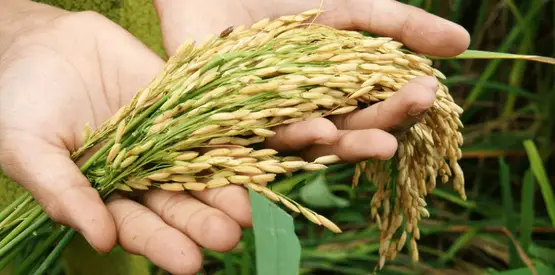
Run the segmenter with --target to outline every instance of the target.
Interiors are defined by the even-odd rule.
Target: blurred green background
[[[554,175],[549,168],[555,167],[553,155],[555,122],[555,66],[531,61],[499,60],[437,60],[434,65],[447,76],[446,83],[458,104],[465,108],[463,117],[465,145],[463,158],[460,162],[466,176],[467,201],[463,201],[453,192],[449,183],[439,186],[427,200],[430,218],[421,221],[420,263],[412,264],[406,249],[393,261],[388,261],[385,268],[376,274],[534,274],[528,266],[533,266],[537,274],[555,274],[555,204],[553,190]],[[344,233],[337,235],[312,224],[302,217],[294,217],[296,232],[302,245],[300,274],[371,274],[378,261],[379,233],[370,219],[370,202],[373,192],[372,185],[363,180],[355,190],[350,188],[350,178],[353,174],[353,167],[342,165],[323,174],[318,174],[292,188],[294,181],[281,182],[274,186],[292,198],[334,221],[343,229]],[[472,35],[471,49],[555,57],[555,0],[407,0],[403,1],[463,25]],[[163,55],[157,26],[154,11],[150,0],[103,0],[92,1],[46,0],[39,1],[72,10],[92,9],[101,12],[130,31],[161,55]],[[252,230],[245,230],[242,241],[234,251],[225,254],[206,251],[204,270],[199,274],[255,275],[256,252]],[[111,261],[108,256],[101,258],[89,254],[67,253],[65,259],[73,268],[69,274],[106,274],[109,266],[113,274],[145,274],[138,271],[146,263],[135,257],[136,262]],[[87,253],[85,245],[77,240],[70,249]],[[129,257],[120,251],[115,251],[112,260]],[[167,274],[162,271],[150,265],[151,274]],[[121,266],[121,271],[116,272],[113,266]]]

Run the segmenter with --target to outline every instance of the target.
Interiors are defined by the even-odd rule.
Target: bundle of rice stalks
[[[103,146],[81,166],[81,170],[104,199],[117,190],[129,191],[156,188],[180,192],[191,190],[198,191],[233,184],[245,186],[333,231],[341,231],[333,222],[281,194],[274,193],[267,185],[279,176],[287,176],[298,171],[317,171],[341,160],[336,156],[325,156],[309,161],[296,156],[282,156],[277,151],[260,147],[265,139],[274,135],[273,127],[313,118],[346,114],[387,99],[414,77],[429,75],[444,78],[440,72],[433,68],[430,60],[401,48],[402,44],[389,38],[371,38],[354,31],[342,31],[307,21],[319,14],[321,10],[310,10],[298,15],[284,16],[274,20],[264,19],[251,26],[231,28],[195,47],[191,41],[185,42],[156,78],[108,121],[94,131],[86,130],[85,144],[71,156],[76,161],[93,147]],[[462,136],[458,130],[463,125],[459,119],[462,109],[454,103],[446,86],[440,84],[435,103],[422,119],[399,138],[399,149],[395,158],[389,161],[368,160],[357,164],[354,186],[362,173],[379,188],[371,202],[371,214],[381,231],[380,267],[388,259],[393,259],[409,240],[414,260],[418,260],[416,242],[419,238],[418,221],[427,215],[425,196],[436,186],[436,178],[446,183],[452,176],[455,190],[465,199],[463,174],[457,162],[461,155]],[[37,228],[48,225],[49,218],[28,195],[17,202],[29,209],[11,207],[2,213],[0,224],[2,235],[0,256],[5,257]],[[71,236],[71,229],[60,227],[51,242]],[[17,219],[26,214],[25,222]]]

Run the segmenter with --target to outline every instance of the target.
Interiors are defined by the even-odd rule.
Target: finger
[[[114,217],[117,225],[119,243],[128,252],[145,256],[158,266],[173,274],[194,274],[201,268],[202,260],[202,255],[200,250],[194,242],[178,230],[168,225],[157,215],[145,207],[136,202],[113,195],[107,203],[108,208]]]
[[[347,114],[334,117],[331,119],[339,129],[346,130],[351,130],[376,128],[392,132],[402,132],[411,127],[421,119],[423,113],[433,106],[435,100],[438,83],[434,77],[418,77],[409,82],[393,95],[387,99],[362,110]]]
[[[153,190],[146,193],[142,200],[143,204],[163,219],[165,223],[181,231],[201,246],[211,250],[222,252],[230,250],[240,241],[241,229],[237,223],[223,212],[215,208],[210,207],[193,197],[189,194],[180,192],[172,192],[161,190]]]
[[[355,28],[365,30],[378,35],[391,37],[401,42],[413,50],[425,54],[440,56],[452,56],[460,54],[467,49],[470,43],[470,35],[462,26],[429,13],[417,7],[391,0],[353,0],[347,2],[349,12],[353,21]]]
[[[313,144],[333,144],[338,138],[338,131],[334,124],[329,120],[322,118],[316,118],[287,125],[279,126],[274,129],[275,135],[267,139],[266,143],[266,147],[280,151],[299,150]]]
[[[391,0],[337,0],[333,1],[324,1],[322,7],[326,12],[317,18],[317,22],[341,29],[361,29],[379,35],[392,37],[397,40],[401,41],[408,47],[419,52],[439,56],[452,56],[461,53],[468,48],[470,41],[470,35],[462,26],[426,12],[419,8]],[[201,7],[191,2],[175,0],[156,0],[155,5],[164,35],[164,43],[167,53],[172,55],[179,46],[188,36],[199,42],[208,34],[216,34],[233,25],[248,25],[269,15],[270,10],[272,17],[299,13],[306,10],[320,7],[322,0],[307,0],[303,1],[289,0],[266,2],[259,1],[253,8],[248,8],[240,1],[230,1],[224,5],[218,0],[205,0]]]
[[[73,228],[82,234],[95,250],[104,253],[110,252],[116,242],[116,230],[114,221],[105,206],[97,191],[91,187],[90,183],[68,156],[67,152],[53,146],[45,141],[34,136],[30,136],[20,133],[16,137],[5,131],[0,138],[0,163],[4,172],[16,182],[24,186],[43,208],[46,213],[55,221]]]
[[[374,158],[384,160],[389,159],[394,156],[398,145],[396,139],[390,134],[378,129],[367,129],[363,130],[340,131],[340,137],[338,141],[331,145],[314,145],[302,153],[304,159],[311,161],[321,156],[335,154],[344,161],[349,162],[356,162]]]
[[[252,221],[250,201],[248,193],[244,187],[235,185],[230,185],[212,189],[206,189],[203,191],[192,191],[191,194],[206,204],[210,206],[218,209],[229,216],[241,226],[244,227],[248,227],[252,226]]]

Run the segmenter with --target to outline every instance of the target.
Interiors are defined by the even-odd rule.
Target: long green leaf
[[[526,268],[522,268],[504,271],[496,273],[491,273],[494,275],[529,275],[533,274],[528,267],[524,267]],[[536,266],[536,271],[541,275],[555,274],[555,268],[548,266]]]
[[[299,272],[301,250],[300,243],[295,233],[292,217],[272,202],[252,190],[249,190],[252,208],[252,216],[255,241],[257,275],[283,275],[298,274]]]
[[[524,146],[527,152],[532,171],[533,171],[534,175],[540,186],[541,192],[553,227],[555,227],[555,197],[542,160],[536,146],[532,140],[524,140]]]
[[[225,255],[224,253],[223,261],[225,273],[227,275],[237,275],[237,271],[235,268],[233,261],[232,255],[227,253]]]
[[[478,233],[479,227],[475,226],[457,239],[449,248],[439,259],[438,261],[440,265],[445,265],[448,261],[453,259],[458,251],[464,247],[468,241],[469,241]]]
[[[531,170],[529,168],[525,173],[523,181],[521,196],[521,217],[520,234],[519,241],[522,248],[528,254],[528,248],[532,240],[532,229],[534,225],[535,219],[534,205],[535,185],[534,177]]]
[[[496,52],[489,51],[473,50],[466,50],[466,51],[452,58],[457,59],[503,59],[524,60],[535,61],[537,62],[551,64],[555,65],[555,58],[542,56],[517,54]],[[438,59],[436,56],[432,58]]]
[[[517,96],[525,97],[531,100],[540,100],[541,97],[521,87],[517,87],[506,84],[500,82],[488,80],[484,82],[484,87],[489,89],[496,90]],[[456,76],[451,76],[447,79],[442,81],[445,85],[450,86],[460,84],[475,85],[480,81],[473,77],[466,76],[462,76],[454,75]]]
[[[513,209],[514,209],[512,193],[512,189],[510,181],[510,170],[509,166],[505,161],[503,157],[500,157],[499,160],[500,170],[499,168],[500,178],[500,182],[502,193],[502,200],[505,224],[509,232],[514,236],[516,236],[516,222],[513,216]],[[520,263],[518,253],[514,244],[508,239],[509,251],[509,267],[514,268],[519,267]]]

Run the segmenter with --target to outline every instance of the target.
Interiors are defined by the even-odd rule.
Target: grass
[[[555,274],[555,205],[552,184],[554,176],[547,167],[555,167],[553,131],[555,127],[555,67],[549,64],[505,59],[491,60],[437,60],[435,65],[449,78],[446,82],[458,103],[464,106],[465,140],[464,155],[461,165],[466,175],[467,201],[461,201],[448,185],[439,186],[427,200],[431,217],[421,222],[420,263],[413,265],[406,249],[395,261],[388,262],[385,269],[377,274],[550,274]],[[300,274],[370,274],[378,262],[379,234],[369,218],[369,203],[374,190],[365,180],[354,190],[348,185],[354,169],[348,167],[322,176],[299,178],[274,184],[275,188],[332,219],[345,231],[339,235],[334,235],[300,219],[295,219],[295,230],[302,246]],[[461,24],[472,34],[471,49],[554,57],[555,1],[514,1],[510,0],[474,1],[413,0],[404,1]],[[204,269],[200,274],[257,274],[251,260],[262,254],[255,254],[253,230],[245,230],[243,239],[237,249],[226,255],[207,251]]]

